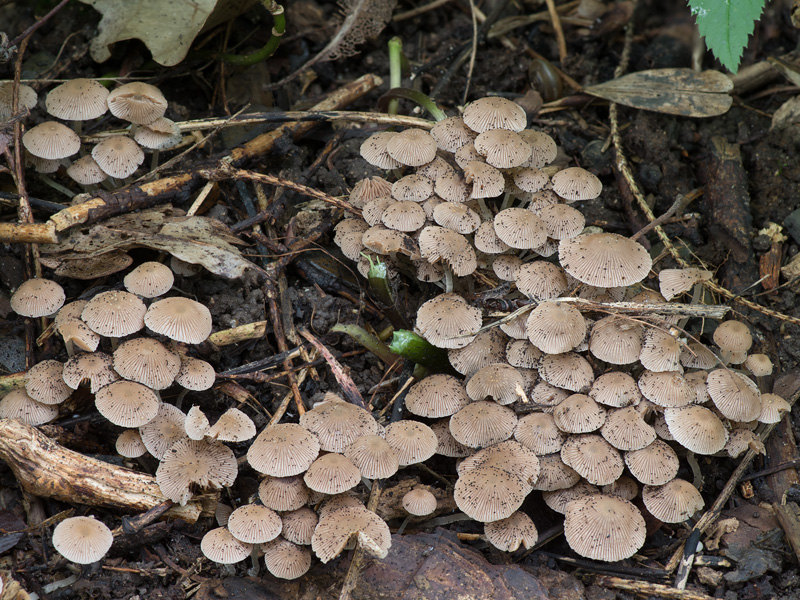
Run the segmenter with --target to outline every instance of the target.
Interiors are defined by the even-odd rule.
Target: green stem
[[[386,263],[377,258],[373,264],[372,257],[366,256],[370,264],[370,268],[368,272],[368,281],[372,292],[379,301],[388,307],[394,306],[395,302],[394,296],[389,279],[388,267]]]
[[[446,349],[435,347],[419,335],[409,330],[396,330],[393,336],[392,342],[388,347],[391,351],[418,364],[423,366],[434,372],[452,371]]]
[[[388,366],[394,364],[400,357],[393,353],[387,345],[382,342],[376,337],[359,326],[350,324],[336,324],[330,328],[330,332],[341,333],[348,335],[359,344],[377,356]]]
[[[443,110],[438,107],[433,100],[425,94],[419,91],[408,88],[399,87],[391,89],[382,96],[378,102],[378,110],[381,112],[387,112],[389,103],[393,99],[398,98],[411,100],[427,110],[436,121],[440,121],[448,117]]]
[[[403,57],[402,48],[402,40],[398,37],[393,37],[388,42],[390,82],[390,89],[399,88],[402,86],[402,61]],[[387,113],[393,115],[398,113],[399,105],[399,99],[395,98],[390,101],[388,106]]]
[[[241,55],[226,53],[219,55],[220,59],[227,63],[242,66],[250,66],[261,62],[272,56],[279,46],[286,29],[286,23],[284,10],[283,6],[278,4],[275,0],[262,0],[262,4],[269,11],[273,18],[273,26],[270,38],[260,50],[246,55]]]

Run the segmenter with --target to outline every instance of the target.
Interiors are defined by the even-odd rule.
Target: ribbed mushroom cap
[[[542,352],[530,342],[526,340],[510,340],[507,344],[505,349],[506,359],[511,366],[527,369],[537,369],[540,364],[542,356]]]
[[[619,451],[600,436],[595,434],[572,435],[564,444],[560,452],[563,462],[572,468],[589,482],[596,485],[608,485],[620,477],[624,469],[624,463]]]
[[[601,487],[600,489],[602,493],[621,498],[625,500],[632,501],[639,495],[639,486],[635,480],[630,477],[624,475],[610,484]]]
[[[213,562],[220,564],[233,564],[241,561],[248,557],[252,551],[252,544],[243,542],[234,537],[228,529],[224,527],[220,527],[208,531],[202,538],[200,547],[204,556]]]
[[[666,408],[677,408],[687,406],[695,400],[695,393],[679,371],[667,371],[659,372],[645,371],[640,376],[638,382],[639,389],[644,397],[659,406]]]
[[[557,157],[558,151],[556,143],[551,136],[543,132],[527,129],[519,132],[519,134],[531,147],[531,156],[528,162],[525,166],[539,169],[553,161]]]
[[[471,191],[465,180],[460,174],[454,172],[439,178],[434,181],[434,190],[436,194],[444,200],[455,203],[463,203],[469,200]]]
[[[115,445],[116,452],[125,458],[138,458],[146,453],[147,449],[143,442],[140,434],[137,429],[125,429],[117,438]]]
[[[730,365],[739,365],[745,362],[747,355],[747,351],[736,351],[720,350],[719,353],[720,358],[723,364]]]
[[[361,219],[347,218],[339,222],[334,228],[335,232],[334,241],[341,250],[344,255],[351,260],[356,260],[360,257],[360,253],[364,247],[362,240],[362,235],[370,226]]]
[[[181,360],[179,356],[166,348],[163,344],[152,338],[137,338],[123,342],[113,353],[115,369],[123,378],[141,383],[155,390],[162,390],[168,388],[173,382],[181,367]]]
[[[268,570],[272,575],[281,579],[294,580],[305,574],[311,567],[312,558],[311,551],[281,537],[279,537],[263,546],[265,563]]]
[[[549,181],[549,176],[538,168],[526,167],[518,169],[514,172],[512,178],[514,183],[522,192],[534,193],[541,190]]]
[[[345,221],[358,223],[358,225],[347,226],[342,235],[337,232],[335,240],[342,250],[342,252],[352,260],[357,260],[364,246],[363,241],[363,235],[369,228],[382,224],[382,216],[388,206],[397,201],[390,196],[382,196],[369,201],[362,210],[363,222],[359,219],[345,219]]]
[[[394,451],[397,456],[400,467],[425,461],[436,453],[438,442],[436,436],[428,426],[420,422],[409,420],[401,420],[390,424],[386,427],[384,436],[385,440]]]
[[[711,279],[712,273],[706,270],[695,268],[686,268],[684,269],[662,269],[659,273],[659,286],[662,296],[668,301],[680,294],[689,290],[696,284],[702,281],[707,281]]]
[[[462,234],[468,234],[473,232],[478,228],[481,223],[481,219],[477,212],[465,205],[452,202],[443,202],[435,207],[433,214],[434,220],[437,224]]]
[[[482,223],[474,233],[473,237],[475,248],[480,251],[489,254],[499,254],[510,249],[510,247],[498,237],[495,231],[493,221],[487,221]],[[513,280],[513,274],[512,277],[504,280]]]
[[[380,255],[388,255],[397,252],[399,252],[413,259],[420,258],[419,248],[415,240],[404,233],[389,229],[381,225],[368,228],[362,235],[362,244],[368,249]]]
[[[292,511],[286,512],[281,515],[282,525],[282,537],[294,544],[305,545],[311,545],[313,532],[319,520],[317,513],[309,508],[305,507]]]
[[[766,448],[759,436],[746,427],[735,427],[731,432],[727,443],[724,450],[731,458],[737,458],[743,453],[751,449],[757,453],[762,455],[766,454]]]
[[[560,296],[567,291],[568,285],[564,271],[558,266],[546,261],[534,261],[523,265],[517,270],[515,282],[519,291],[529,298],[539,301],[549,300]]]
[[[704,404],[711,400],[707,389],[706,382],[708,374],[706,371],[696,371],[686,374],[684,377],[695,394],[695,398],[693,399],[693,403],[700,404]]]
[[[717,408],[725,417],[734,421],[746,422],[756,420],[761,412],[761,404],[760,393],[755,383],[744,375],[722,368],[709,372],[707,380],[707,388],[712,400]]]
[[[122,427],[138,427],[144,425],[157,415],[161,402],[156,393],[146,386],[132,381],[116,381],[100,389],[95,396],[95,403],[99,412],[111,422]]]
[[[192,406],[188,412],[184,424],[185,433],[191,440],[203,440],[210,426],[209,420],[203,412],[198,406]]]
[[[630,320],[612,315],[599,320],[592,329],[589,344],[589,351],[598,358],[612,364],[629,364],[637,361],[640,354],[643,342],[643,331],[642,326]]]
[[[561,170],[552,177],[552,182],[553,190],[561,197],[568,201],[590,200],[598,197],[602,191],[602,184],[598,178],[590,172],[579,167],[570,167]]]
[[[236,478],[238,471],[236,458],[231,450],[221,442],[210,440],[201,440],[197,441],[184,438],[172,445],[166,453],[156,472],[156,480],[164,496],[183,505],[191,498],[193,487],[217,489],[231,486]]]
[[[472,142],[475,137],[475,133],[466,125],[461,117],[453,116],[455,117],[449,117],[437,122],[431,129],[430,134],[437,143],[438,148],[447,152],[454,152],[463,146]]]
[[[538,458],[534,452],[515,440],[508,440],[482,449],[461,461],[457,468],[458,474],[462,475],[473,469],[488,467],[496,467],[517,477],[528,489],[538,479],[540,468]]]
[[[507,407],[499,405],[493,402],[480,401],[471,403],[450,418],[450,431],[456,441],[466,446],[473,448],[483,447],[498,443],[511,437],[517,423],[517,418],[513,410]]]
[[[744,362],[744,365],[754,377],[764,377],[772,374],[773,370],[773,364],[769,357],[765,354],[750,354]]]
[[[481,368],[467,381],[466,391],[471,400],[483,400],[490,397],[499,404],[503,405],[510,404],[517,400],[525,397],[524,380],[520,372],[509,364],[501,363],[494,363]]]
[[[369,412],[352,404],[342,401],[338,396],[332,395],[333,399],[320,404],[300,417],[300,425],[317,436],[322,451],[342,453],[347,446],[363,435],[378,434],[378,424]]]
[[[413,232],[422,227],[426,220],[425,211],[418,203],[410,201],[396,201],[388,204],[381,213],[381,222],[390,229],[403,232]]]
[[[494,227],[498,238],[511,247],[518,249],[531,249],[541,245],[546,241],[546,232],[543,223],[540,218],[530,211],[520,208],[508,208],[499,212],[494,219]]]
[[[361,510],[366,508],[362,501],[351,491],[346,493],[325,497],[319,505],[318,513],[320,519],[324,518],[336,511],[346,508],[355,508]]]
[[[603,494],[591,494],[571,502],[566,508],[564,527],[566,540],[572,549],[580,555],[590,559],[611,562],[622,560],[631,556],[644,544],[646,533],[645,521],[640,512],[630,501]]]
[[[47,279],[35,278],[27,280],[21,284],[10,298],[10,304],[15,313],[26,317],[37,318],[51,315],[55,313],[64,305],[65,295],[63,288],[55,282]]]
[[[618,408],[638,404],[641,398],[641,394],[635,380],[629,374],[617,371],[613,371],[600,376],[595,380],[589,393],[589,396],[599,403]]]
[[[344,454],[360,471],[362,477],[369,479],[383,479],[393,476],[398,470],[400,465],[396,451],[379,435],[363,435],[345,448]]]
[[[682,351],[680,360],[682,365],[687,368],[710,369],[714,367],[718,362],[717,358],[711,350],[703,344],[695,342],[690,342]]]
[[[118,118],[137,124],[147,124],[164,115],[167,107],[167,100],[156,86],[141,82],[132,82],[123,85],[110,92],[107,97],[107,103],[111,113]]]
[[[510,255],[498,255],[492,263],[492,268],[496,276],[503,281],[507,281],[512,282],[516,280],[517,272],[522,265],[523,267],[523,261],[516,256]],[[527,316],[526,314],[523,319],[523,326]]]
[[[588,391],[594,380],[594,375],[591,365],[583,357],[571,352],[560,354],[548,354],[543,359],[539,371],[541,378],[548,383],[554,386],[576,392]]]
[[[90,382],[90,392],[95,393],[103,387],[120,379],[119,375],[113,370],[113,358],[106,354],[99,352],[84,354],[80,354],[71,358],[65,363],[62,376],[66,384],[73,389],[77,389],[84,381]]]
[[[542,497],[545,502],[552,510],[561,514],[565,514],[567,505],[574,500],[581,498],[587,495],[601,493],[598,488],[584,480],[580,480],[574,485],[568,488],[559,489],[551,491],[546,491],[542,492]]]
[[[485,97],[471,102],[465,107],[462,118],[464,122],[469,128],[478,133],[482,133],[489,130],[498,129],[505,129],[516,132],[522,131],[527,126],[527,117],[523,108],[518,104],[510,100],[499,97]]]
[[[562,302],[546,301],[541,303],[529,313],[526,323],[526,334],[531,343],[545,353],[552,354],[568,352],[582,342],[586,334],[586,323],[581,313],[568,303]]]
[[[455,440],[450,431],[449,423],[450,419],[446,418],[435,422],[431,424],[431,428],[437,438],[437,449],[436,453],[445,456],[457,458],[462,458],[472,454],[474,450]]]
[[[514,434],[515,439],[538,455],[555,453],[560,451],[568,435],[559,429],[552,414],[534,412],[526,415],[519,419]]]
[[[534,546],[538,539],[538,532],[531,518],[526,514],[520,511],[516,511],[510,517],[485,524],[484,530],[487,540],[495,547],[506,552],[515,552],[521,545],[527,550]]]
[[[715,330],[713,336],[714,342],[723,350],[731,352],[745,352],[749,350],[753,342],[752,336],[747,325],[739,321],[731,320],[721,323]]]
[[[451,293],[445,293],[427,301],[420,306],[417,313],[416,327],[420,334],[433,345],[442,348],[461,348],[473,341],[482,323],[482,315],[480,309],[470,306],[461,296]]]
[[[301,474],[307,470],[319,454],[320,446],[316,436],[298,424],[286,423],[273,425],[266,428],[258,435],[248,449],[247,456],[248,462],[256,471],[275,477],[284,477]]]
[[[340,509],[321,517],[312,537],[312,549],[321,562],[326,563],[337,556],[344,550],[351,538],[355,537],[363,549],[379,558],[385,558],[391,545],[391,533],[386,522],[373,512],[362,508],[353,507]]]
[[[410,174],[401,178],[392,185],[391,196],[398,201],[410,201],[420,203],[432,196],[434,192],[434,182],[428,178],[418,174]]]
[[[543,222],[549,238],[557,240],[569,239],[578,236],[584,228],[585,224],[585,218],[581,212],[570,206],[563,204],[555,204],[544,207],[537,212]]]
[[[250,417],[240,410],[235,408],[229,408],[209,429],[206,433],[207,437],[221,441],[236,442],[240,442],[248,440],[252,438],[256,435],[256,430],[255,425]]]
[[[382,177],[377,176],[373,176],[362,179],[355,184],[349,195],[350,204],[357,208],[362,208],[369,202],[381,196],[387,196],[391,194],[392,184]]]
[[[51,160],[62,159],[77,153],[80,149],[81,142],[77,134],[70,128],[60,123],[52,121],[47,121],[29,129],[24,133],[22,141],[26,150],[36,157]]]
[[[259,544],[268,542],[276,538],[282,532],[282,521],[280,516],[272,510],[264,506],[255,504],[245,504],[234,510],[229,516],[227,527],[231,534],[240,541],[251,544]]]
[[[30,397],[40,403],[49,405],[58,404],[66,400],[71,395],[73,390],[64,382],[62,374],[64,366],[59,360],[46,360],[38,363],[29,369],[26,375],[25,389]]]
[[[446,176],[452,175],[455,171],[454,167],[449,164],[445,159],[437,155],[432,161],[421,166],[416,169],[416,173],[420,175],[428,178],[434,181]]]
[[[300,475],[287,477],[266,477],[259,486],[258,493],[259,498],[264,505],[276,511],[287,511],[300,509],[309,501],[311,492]]]
[[[502,173],[496,168],[481,161],[472,160],[463,167],[466,184],[472,184],[470,198],[490,198],[498,196],[504,191],[505,185],[505,180]],[[471,146],[472,145],[463,147],[459,152]]]
[[[56,118],[73,121],[80,121],[94,119],[103,115],[108,110],[106,99],[109,93],[107,89],[98,82],[90,79],[78,78],[66,82],[56,87],[48,93],[45,101],[47,112]]]
[[[232,507],[222,502],[217,502],[215,510],[215,519],[219,527],[226,527],[228,519],[233,510]]]
[[[429,418],[437,418],[450,416],[471,402],[470,398],[465,391],[463,384],[453,376],[442,374],[434,374],[413,385],[409,390],[405,401],[408,411],[416,415]]]
[[[676,478],[663,485],[657,486],[645,485],[642,491],[642,499],[645,506],[651,514],[662,522],[673,523],[679,523],[685,521],[704,506],[704,502],[700,493],[692,484],[684,480]]]
[[[628,286],[643,280],[648,274],[652,265],[652,259],[642,245],[628,238],[612,233],[594,233],[563,240],[559,244],[559,261],[565,271],[583,283],[600,287],[619,287]]]
[[[402,499],[402,506],[410,515],[417,516],[424,516],[432,514],[436,510],[437,504],[436,497],[428,490],[422,487],[415,487],[404,495]]]
[[[212,365],[202,360],[187,356],[182,356],[180,369],[175,378],[175,382],[182,386],[183,388],[194,391],[203,391],[211,388],[216,380],[216,374]]]
[[[186,437],[184,424],[186,416],[181,410],[170,404],[162,403],[159,407],[157,415],[147,423],[139,427],[139,431],[143,443],[152,456],[160,460],[164,457],[168,449],[175,443]]]
[[[379,132],[373,134],[364,141],[360,147],[360,154],[368,163],[382,169],[394,169],[401,166],[401,162],[390,156],[387,150],[387,146],[390,140],[398,134],[395,132]]]
[[[319,457],[311,464],[303,477],[307,486],[312,490],[327,494],[339,494],[355,487],[361,480],[361,474],[358,468],[347,458],[341,454],[329,453]]]
[[[180,128],[177,123],[164,117],[160,117],[154,121],[145,125],[137,125],[133,127],[133,138],[141,147],[153,150],[163,150],[175,147],[181,142],[182,138]]]
[[[464,375],[470,376],[487,365],[502,361],[505,353],[504,348],[508,338],[502,331],[494,328],[480,332],[476,335],[473,341],[462,348],[450,349],[447,354],[451,364],[455,370]]]
[[[531,153],[530,145],[515,132],[503,129],[492,129],[479,134],[474,141],[475,150],[485,158],[487,164],[502,169],[506,169],[521,166],[529,160]]]
[[[141,300],[133,294],[123,291],[107,291],[96,295],[88,302],[81,314],[81,319],[94,331],[102,336],[119,338],[135,333],[143,328],[145,323],[144,319],[147,308]]]
[[[606,416],[606,410],[600,405],[588,396],[581,394],[573,394],[562,401],[555,407],[552,414],[556,425],[560,430],[569,433],[586,433],[595,431],[605,424]]]
[[[421,129],[410,128],[398,133],[388,140],[386,147],[387,153],[394,159],[403,165],[418,167],[430,162],[436,157],[437,145],[436,141],[428,132]]]
[[[12,111],[14,95],[14,82],[9,80],[0,82],[0,120],[4,120],[13,115]],[[18,110],[25,108],[32,110],[36,105],[38,100],[38,96],[34,89],[27,85],[22,84],[18,86]]]
[[[30,397],[24,389],[14,389],[3,397],[0,401],[0,418],[18,419],[29,425],[36,426],[44,424],[54,419],[58,416],[58,407],[55,405],[47,405],[36,401]]]
[[[91,155],[86,155],[74,161],[67,169],[67,174],[76,182],[83,185],[94,185],[107,179],[108,175],[102,170]]]
[[[91,154],[99,167],[109,176],[117,178],[126,178],[132,175],[144,160],[144,153],[140,146],[132,139],[126,136],[116,135],[101,140],[92,150]]]
[[[65,519],[54,528],[52,538],[53,545],[57,552],[69,561],[80,564],[89,564],[99,561],[109,550],[113,542],[113,536],[111,530],[104,524],[93,517],[78,516]]]
[[[212,317],[207,307],[200,303],[187,298],[177,297],[171,297],[154,302],[149,306],[144,317],[144,322],[150,330],[177,341],[192,344],[197,344],[206,340],[211,333],[212,325]]]
[[[664,415],[669,432],[680,445],[697,454],[707,455],[716,453],[723,449],[728,439],[728,433],[722,421],[710,410],[700,406],[694,405],[683,408],[665,409]]]
[[[644,448],[656,439],[656,434],[654,428],[646,423],[643,417],[632,405],[628,407],[613,409],[608,412],[605,422],[600,430],[601,435],[615,448],[625,451],[638,450]]]
[[[522,504],[529,489],[520,479],[497,467],[487,466],[474,469],[459,476],[454,488],[454,499],[459,509],[473,519],[480,522],[490,522],[510,517]]]
[[[678,339],[670,334],[659,329],[649,328],[644,333],[642,349],[639,356],[642,366],[651,371],[676,371],[680,369],[680,358],[682,351],[682,346]]]
[[[533,485],[534,490],[548,491],[552,491],[569,488],[576,484],[581,480],[581,476],[573,469],[564,463],[559,452],[555,453],[539,456],[540,473],[538,479]]]
[[[758,418],[758,422],[772,424],[780,422],[784,414],[788,413],[791,409],[791,405],[783,398],[773,393],[765,393],[761,395],[761,412]]]
[[[146,298],[153,298],[162,295],[170,290],[174,282],[174,276],[170,268],[156,261],[150,261],[141,264],[126,275],[123,281],[126,289],[130,292]]]

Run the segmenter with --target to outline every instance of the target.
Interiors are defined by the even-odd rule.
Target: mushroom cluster
[[[156,152],[176,146],[181,140],[180,131],[176,123],[164,117],[168,102],[158,87],[142,82],[125,83],[111,92],[97,81],[89,79],[74,79],[57,86],[48,93],[45,102],[47,113],[54,118],[69,122],[72,128],[56,120],[46,121],[27,130],[22,139],[27,159],[37,172],[45,174],[55,173],[63,164],[69,177],[83,186],[99,184],[109,177],[123,179],[131,176],[144,161],[144,149]],[[81,151],[80,131],[82,122],[99,118],[108,111],[119,119],[131,124],[130,135],[112,135],[104,138],[93,147],[90,152],[71,162],[67,159]],[[0,118],[11,115],[13,82],[3,80],[0,84]],[[31,88],[22,84],[19,91],[19,107],[31,109],[37,105],[37,93]]]
[[[439,453],[461,458],[454,494],[458,507],[472,519],[486,523],[486,537],[499,548],[534,543],[537,534],[530,517],[519,511],[530,492],[539,490],[548,506],[565,515],[566,540],[579,555],[613,562],[633,555],[645,542],[645,521],[634,499],[640,496],[644,508],[661,522],[682,523],[704,505],[695,485],[677,477],[682,455],[723,453],[735,457],[748,448],[764,449],[754,430],[758,423],[776,423],[790,406],[775,394],[761,393],[754,380],[772,371],[767,356],[748,353],[754,341],[746,324],[733,320],[718,325],[708,345],[684,338],[673,317],[659,315],[658,306],[711,278],[703,269],[667,269],[660,271],[660,293],[643,285],[653,265],[649,253],[633,239],[588,227],[573,203],[598,197],[603,188],[596,176],[578,167],[550,168],[558,149],[548,134],[527,129],[524,111],[512,101],[485,97],[466,106],[462,116],[441,120],[428,133],[419,129],[374,134],[361,145],[362,157],[398,178],[369,177],[355,184],[349,201],[363,216],[346,218],[336,226],[335,242],[365,276],[375,259],[385,262],[394,276],[404,271],[445,291],[420,305],[415,330],[435,347],[447,349],[451,365],[464,379],[444,374],[432,375],[411,387],[406,404],[408,412],[432,421]],[[496,279],[513,284],[503,298],[526,307],[485,328],[482,306],[467,299],[481,296],[477,288],[497,286]],[[635,318],[596,309],[606,303],[625,300],[654,307],[649,313]],[[513,545],[494,541],[499,525],[513,527]]]

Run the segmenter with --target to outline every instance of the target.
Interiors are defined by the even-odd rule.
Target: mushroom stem
[[[480,208],[482,216],[484,221],[491,221],[495,218],[491,211],[486,204],[484,198],[478,198],[477,201]]]
[[[453,274],[452,270],[448,265],[444,265],[445,281],[445,293],[453,293]]]
[[[182,405],[182,402],[189,390],[187,389],[183,389],[179,394],[175,402],[175,404],[176,408],[180,409]]]
[[[514,198],[510,192],[506,192],[504,196],[504,198],[500,208],[501,211],[504,210],[509,207],[512,203],[514,199]]]
[[[251,557],[253,565],[251,569],[248,570],[248,575],[252,577],[258,576],[260,571],[259,556],[261,544],[253,544],[251,553]]]
[[[69,198],[73,198],[75,196],[74,192],[73,192],[64,186],[56,182],[50,177],[44,173],[40,173],[40,178],[49,186],[57,191],[61,192]]]
[[[65,348],[69,357],[72,358],[74,355],[74,346],[73,341],[70,339],[65,341]]]
[[[154,149],[152,153],[151,162],[151,171],[155,171],[157,169],[159,162],[159,158],[160,152],[158,149]]]

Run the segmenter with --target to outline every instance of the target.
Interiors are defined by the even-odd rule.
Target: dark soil
[[[272,93],[264,92],[258,83],[278,80],[320,49],[331,35],[332,3],[286,0],[289,32],[276,55],[263,66],[220,69],[217,62],[190,60],[170,69],[156,67],[141,42],[118,43],[108,63],[93,63],[87,49],[99,16],[86,6],[73,1],[29,40],[22,73],[42,95],[51,86],[40,79],[96,77],[109,73],[144,75],[160,85],[171,104],[166,116],[178,120],[232,114],[251,102],[253,110],[305,109],[342,84],[370,71],[388,80],[387,39],[399,35],[412,67],[421,72],[410,84],[428,93],[442,78],[453,59],[444,60],[451,48],[472,38],[469,2],[454,0],[417,18],[392,23],[356,56],[318,65],[307,86],[299,79]],[[800,204],[800,165],[795,157],[800,140],[792,127],[771,130],[771,115],[797,92],[779,77],[734,99],[734,106],[720,118],[692,119],[621,108],[622,141],[638,182],[658,216],[669,208],[677,196],[706,185],[715,135],[739,147],[746,177],[745,208],[752,220],[745,229],[753,250],[745,262],[732,263],[726,237],[715,233],[728,226],[703,197],[687,207],[690,214],[665,228],[672,239],[682,240],[697,260],[733,281],[740,273],[758,273],[758,260],[772,245],[760,231],[773,223],[783,226]],[[49,528],[35,529],[11,543],[0,534],[0,562],[29,590],[45,598],[220,598],[225,597],[337,598],[349,558],[314,567],[300,582],[278,584],[263,572],[245,582],[225,576],[247,577],[248,561],[229,571],[202,559],[198,542],[213,520],[205,518],[193,526],[178,522],[158,526],[145,539],[116,544],[106,562],[79,570],[53,553]],[[469,86],[469,100],[496,93],[517,100],[531,89],[528,72],[534,51],[548,59],[583,86],[611,79],[623,46],[623,24],[609,17],[602,34],[572,26],[566,28],[568,58],[560,64],[553,28],[541,21],[508,33],[514,51],[494,39],[480,46]],[[338,355],[360,349],[347,337],[327,333],[334,323],[360,323],[379,331],[389,325],[364,308],[363,281],[326,235],[312,252],[298,255],[286,271],[288,287],[281,299],[286,318],[309,329]],[[600,199],[582,204],[588,224],[631,236],[647,220],[618,188],[612,150],[603,149],[610,132],[607,107],[596,101],[581,108],[535,115],[532,124],[555,137],[567,160],[598,173],[606,189]],[[272,153],[246,167],[297,181],[335,196],[345,194],[361,177],[380,173],[360,159],[357,148],[374,127],[320,125],[297,143],[284,138]],[[629,70],[691,66],[693,25],[684,2],[642,1],[632,20],[635,36]],[[270,318],[267,297],[255,276],[232,281],[205,273],[177,281],[178,289],[210,307],[217,331]],[[716,585],[692,577],[690,586],[725,599],[798,598],[800,583],[796,559],[780,533],[761,543],[775,568],[747,577],[722,579]],[[560,538],[521,563],[535,570],[552,597],[607,600],[632,596],[602,588],[553,556],[575,556]],[[20,247],[0,245],[0,364],[9,373],[23,368],[24,326],[7,307],[8,294],[23,278]],[[793,370],[800,358],[800,328],[736,306],[735,310],[755,327],[757,351],[769,354],[781,374]],[[797,34],[789,22],[787,3],[773,2],[768,6],[744,55],[745,65],[788,53],[796,46]],[[285,192],[287,200],[275,214],[268,233],[282,240],[290,222],[295,237],[332,224],[341,214],[297,194]],[[0,522],[0,531],[23,530],[32,511],[46,518],[70,507],[62,503],[23,496],[10,471],[0,464],[0,515],[22,526]],[[265,338],[204,354],[220,372],[271,356],[280,350],[271,329]],[[208,214],[231,226],[248,216],[242,194],[255,198],[254,188],[223,182]],[[746,282],[745,295],[774,310],[800,318],[795,282],[768,291],[754,281],[764,273]],[[366,399],[386,374],[383,364],[369,353],[357,353],[341,360]],[[257,6],[231,22],[229,40],[242,40],[246,52],[264,42],[270,19]],[[0,4],[0,28],[13,38],[52,6],[53,2]],[[269,127],[262,126],[216,136],[175,166],[176,170],[192,168],[193,162],[225,151]],[[58,423],[69,430],[82,423],[87,440],[107,447],[111,456],[115,434],[104,420],[85,415],[77,420],[65,415]],[[706,507],[712,504],[737,462],[721,458],[703,463]],[[729,508],[758,508],[760,501],[781,501],[777,482],[761,477],[753,480],[754,496],[735,493]],[[284,379],[261,385],[241,378],[238,382],[271,413],[288,391]],[[300,387],[308,406],[339,385],[322,362]],[[460,67],[434,99],[453,115],[467,85],[467,67]],[[663,562],[668,558],[671,543],[687,534],[682,527],[667,527],[654,534],[642,553]],[[230,493],[233,502],[245,501],[258,487],[254,474],[245,470]],[[30,171],[27,179],[30,196],[57,202],[65,201]],[[217,391],[200,397],[213,417],[224,412],[232,400]],[[261,267],[274,258],[245,234],[246,253]],[[780,246],[784,262],[800,251],[800,237],[790,237]],[[375,391],[374,406],[383,407],[397,391],[393,383]],[[374,110],[383,87],[349,107],[354,110]],[[226,34],[224,26],[201,36],[210,48],[220,47]],[[311,173],[306,172],[332,137],[337,136],[333,152]],[[42,587],[76,573],[81,578],[65,588],[45,593]],[[429,291],[404,282],[409,308]],[[91,282],[62,282],[75,298],[88,289]],[[92,511],[114,528],[122,515],[110,511]],[[1,201],[0,219],[12,221],[15,205]],[[10,177],[0,171],[0,192],[15,192]],[[28,128],[45,119],[44,111],[36,108],[25,123]],[[528,12],[545,10],[543,2],[516,2]],[[0,66],[0,79],[13,78],[13,61]],[[755,472],[777,464],[771,458],[756,459]],[[546,510],[539,531],[559,520]],[[438,484],[426,471],[414,472],[425,484]],[[137,250],[135,260],[156,258],[154,251]],[[779,434],[791,438],[800,423],[796,420]],[[487,551],[491,562],[509,562],[509,557]],[[113,287],[122,279],[116,274],[98,284]],[[424,3],[401,1],[396,13]],[[704,68],[719,68],[710,55],[704,56]],[[256,426],[263,427],[266,416],[255,412]],[[498,2],[486,1],[482,10],[488,14]],[[460,532],[480,532],[479,528],[453,526]],[[108,119],[90,126],[102,131]],[[661,267],[676,266],[663,257]]]

